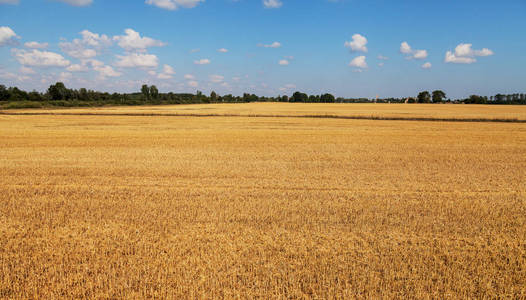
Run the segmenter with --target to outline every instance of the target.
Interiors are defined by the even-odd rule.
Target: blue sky
[[[137,91],[143,83],[157,85],[161,91],[188,92],[196,91],[240,94],[247,92],[270,96],[290,94],[296,90],[314,94],[329,92],[341,97],[398,97],[413,96],[422,90],[442,89],[452,98],[465,97],[471,94],[492,95],[499,93],[526,92],[526,0],[476,1],[315,0],[91,0],[0,0],[0,84],[44,91],[53,82],[64,81],[68,87],[124,92]]]

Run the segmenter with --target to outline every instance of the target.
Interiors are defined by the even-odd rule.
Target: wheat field
[[[160,116],[0,115],[0,298],[14,299],[101,298],[184,298],[199,299],[230,298],[296,299],[403,298],[506,298],[515,299],[526,298],[526,125],[518,123],[357,120],[312,118],[190,117]],[[402,114],[446,114],[461,118],[474,115],[491,117],[526,116],[525,108],[448,105],[413,105],[395,108]],[[250,104],[251,108],[277,116],[285,110],[316,111],[312,106],[301,104]],[[317,113],[337,114],[363,108],[359,105],[324,105]],[[210,105],[208,110],[245,111],[247,104],[223,106]],[[207,111],[207,105],[151,108],[158,110],[197,108]],[[147,108],[105,108],[121,112]],[[390,111],[389,105],[376,105],[377,110]]]

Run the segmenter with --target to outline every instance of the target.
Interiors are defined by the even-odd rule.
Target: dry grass
[[[472,105],[450,104],[439,105],[435,104],[322,104],[310,103],[306,104],[288,103],[244,103],[242,104],[202,104],[180,105],[154,106],[118,107],[60,109],[43,110],[39,109],[10,110],[5,113],[63,113],[77,114],[81,113],[96,114],[149,114],[160,115],[165,114],[200,115],[273,116],[321,116],[354,117],[391,118],[422,119],[489,119],[526,120],[526,106],[522,105]]]
[[[423,122],[280,118],[103,117],[99,116],[0,116],[0,298],[253,298],[349,298],[353,297],[414,298],[526,298],[526,126],[522,124]]]

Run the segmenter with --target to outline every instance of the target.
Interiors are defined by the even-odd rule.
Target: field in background
[[[408,118],[465,119],[493,119],[526,120],[526,105],[473,105],[451,104],[359,104],[293,103],[244,103],[242,104],[201,104],[179,105],[153,106],[113,107],[91,108],[57,109],[29,109],[14,111],[5,111],[9,113],[17,112],[28,113],[62,113],[119,114],[174,114],[197,115],[228,115],[249,116],[253,115],[264,116],[336,116],[345,117],[362,116],[367,117]]]
[[[469,123],[291,118],[209,117],[67,116],[0,116],[0,298],[137,298],[302,297],[325,298],[375,297],[432,298],[525,298],[526,294],[526,125],[513,123]],[[382,113],[469,116],[475,114],[524,118],[524,111],[502,106],[430,105],[390,105],[244,104],[236,105],[196,105],[165,107],[107,108],[84,111],[110,110],[121,113],[137,110],[250,113],[254,110],[271,114],[320,113],[326,106],[328,113]]]

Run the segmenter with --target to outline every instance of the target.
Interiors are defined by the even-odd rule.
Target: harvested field
[[[198,117],[44,115],[38,116],[0,115],[0,298],[320,298],[526,298],[526,125],[517,123],[435,122],[302,118]],[[60,110],[70,112],[181,112],[187,110],[209,113],[249,115],[254,112],[276,116],[293,114],[400,115],[469,118],[526,118],[526,110],[505,106],[429,105],[225,104]]]

